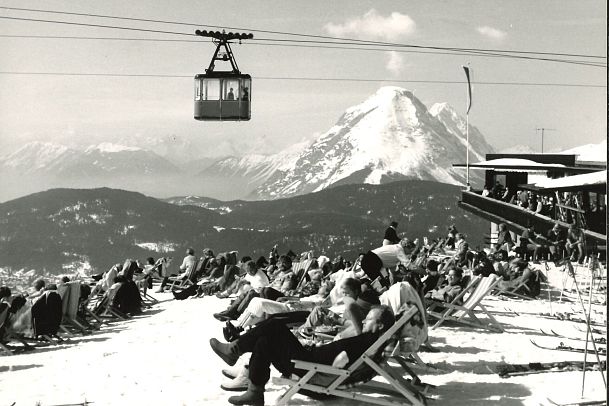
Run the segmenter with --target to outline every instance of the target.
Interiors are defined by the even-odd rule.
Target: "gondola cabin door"
[[[233,40],[252,39],[253,35],[249,34],[201,31],[197,30],[196,35],[211,37],[216,45],[216,50],[209,66],[204,74],[195,75],[194,118],[201,121],[238,121],[251,120],[251,102],[252,80],[250,75],[241,73],[238,68],[231,49],[229,41]],[[231,62],[232,71],[214,71],[216,60]],[[221,52],[222,46],[225,51]]]

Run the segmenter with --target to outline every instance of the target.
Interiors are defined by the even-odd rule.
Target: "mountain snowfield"
[[[279,198],[318,191],[334,185],[346,183],[366,183],[377,184],[398,179],[410,178],[436,181],[452,184],[464,184],[464,171],[452,169],[452,163],[465,162],[466,148],[465,133],[465,121],[447,104],[436,104],[430,111],[409,91],[403,88],[387,86],[382,88],[362,103],[348,109],[333,127],[304,150],[287,170],[279,170],[264,184],[257,188],[254,194],[258,198]],[[478,130],[470,126],[471,159],[476,162],[493,150]]]

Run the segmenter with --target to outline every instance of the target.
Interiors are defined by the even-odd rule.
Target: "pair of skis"
[[[539,317],[557,320],[566,321],[570,321],[578,323],[588,323],[584,319],[572,317],[570,313],[561,313],[557,312],[553,314],[549,313],[531,313],[523,312],[519,313],[505,306],[505,310],[514,314],[517,316],[524,315]],[[605,327],[605,325],[600,323],[590,321],[591,326],[601,327]]]
[[[557,347],[544,346],[537,343],[532,339],[530,339],[531,343],[537,347],[542,349],[551,350],[565,351],[582,353],[586,352],[591,353],[595,353],[599,355],[606,356],[607,352],[606,353],[606,348],[602,347],[598,347],[596,352],[594,349],[588,349],[577,347],[573,347],[566,345],[561,342]]]
[[[584,400],[569,402],[558,402],[553,400],[549,398],[547,398],[548,402],[553,405],[560,406],[590,406],[605,405],[607,404],[606,400]]]
[[[550,329],[550,333],[547,332],[542,329],[539,330],[545,335],[551,337],[556,337],[570,340],[579,341],[586,341],[584,338],[574,337],[567,336],[556,333],[554,330]],[[607,344],[607,341],[605,337],[598,337],[600,338],[595,338],[594,341],[597,344]],[[606,333],[601,333],[604,334]]]
[[[509,364],[499,365],[495,368],[500,377],[507,378],[517,376],[553,372],[578,371],[582,371],[584,367],[583,361],[562,361],[558,362],[540,363],[516,364]],[[594,370],[598,369],[598,364],[588,364],[584,366],[588,370]],[[602,361],[602,367],[606,369],[606,361]]]

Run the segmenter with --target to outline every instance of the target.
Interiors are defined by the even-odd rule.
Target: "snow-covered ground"
[[[211,337],[222,338],[221,325],[211,314],[225,308],[229,300],[210,297],[175,302],[167,292],[156,296],[162,301],[144,314],[127,321],[116,322],[89,336],[73,338],[70,344],[40,348],[28,353],[11,356],[0,356],[0,405],[33,406],[76,404],[88,401],[95,405],[212,405],[227,404],[227,398],[232,394],[221,389],[223,362],[211,351],[208,342]],[[415,368],[425,382],[437,385],[429,393],[434,399],[429,405],[546,405],[548,397],[558,401],[579,399],[583,372],[559,372],[501,378],[494,371],[495,366],[505,363],[553,362],[562,360],[583,361],[583,354],[539,349],[531,343],[530,338],[543,345],[556,346],[562,341],[567,345],[583,347],[584,342],[544,336],[539,329],[550,330],[572,337],[586,337],[578,328],[584,324],[540,317],[537,313],[572,312],[581,308],[577,302],[560,303],[548,301],[547,292],[543,291],[540,300],[530,301],[490,298],[483,301],[507,330],[503,334],[451,325],[430,330],[431,343],[439,352],[420,352],[421,359],[435,367],[427,370]],[[585,382],[585,396],[592,399],[605,399],[606,395],[599,371],[587,371]],[[294,405],[353,405],[357,402],[341,400],[320,402],[298,395],[290,403]],[[553,269],[549,277],[555,286],[572,288],[570,278]],[[266,397],[267,404],[272,404],[282,391],[283,387],[268,383]],[[592,319],[606,324],[606,309],[604,305],[593,305]],[[595,357],[588,354],[588,362],[595,363]],[[584,288],[584,277],[580,282],[580,289]],[[605,296],[597,294],[596,299],[603,300]]]

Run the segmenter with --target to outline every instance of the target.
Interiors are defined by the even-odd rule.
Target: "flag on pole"
[[[469,66],[462,66],[465,72],[467,78],[468,86],[467,110],[466,114],[468,114],[471,108],[472,102],[472,93],[470,77],[471,73]]]

